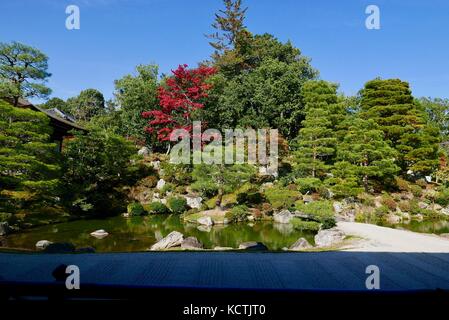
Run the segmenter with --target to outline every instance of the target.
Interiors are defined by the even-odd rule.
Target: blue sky
[[[221,0],[35,0],[2,1],[0,3],[0,41],[7,42],[14,40],[37,47],[49,56],[49,71],[53,74],[48,83],[53,90],[52,96],[67,98],[86,88],[98,88],[108,99],[112,96],[114,80],[132,72],[137,63],[158,63],[161,72],[167,73],[179,64],[186,63],[191,66],[209,57],[212,51],[204,35],[212,31],[210,26],[215,12],[223,6]],[[420,0],[327,0],[245,0],[248,7],[246,26],[254,33],[270,33],[283,41],[291,40],[304,54],[312,59],[312,65],[319,70],[322,79],[340,83],[340,91],[349,95],[357,93],[366,81],[379,76],[383,78],[396,77],[409,81],[415,96],[449,97],[449,1],[443,0],[424,1]],[[371,3],[379,6],[381,14],[381,30],[367,30],[365,26],[365,7]],[[66,30],[65,25],[66,16],[65,9],[68,4],[77,4],[81,12],[81,30]]]

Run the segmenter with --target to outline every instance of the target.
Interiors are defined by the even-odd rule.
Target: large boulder
[[[98,239],[102,239],[108,236],[110,234],[103,229],[100,229],[95,231],[91,233],[90,234],[90,235]]]
[[[159,191],[160,190],[164,187],[166,183],[164,179],[160,179],[157,183],[156,187]]]
[[[142,147],[142,148],[138,150],[138,155],[145,156],[151,155],[150,154],[151,152],[149,148],[147,147]]]
[[[289,210],[283,210],[278,213],[273,214],[273,218],[274,222],[281,223],[289,223],[293,216]]]
[[[239,247],[240,250],[257,251],[264,251],[269,249],[263,244],[264,243],[251,241],[249,242],[245,242],[240,244]]]
[[[206,226],[212,226],[214,224],[212,219],[210,219],[212,218],[208,216],[204,216],[199,218],[198,217],[197,222],[200,224]]]
[[[318,247],[329,247],[339,243],[340,242],[344,239],[345,235],[343,232],[335,228],[331,228],[333,229],[320,230],[314,237],[315,243]]]
[[[201,249],[203,248],[203,244],[200,242],[199,242],[197,238],[193,237],[188,237],[184,239],[181,244],[181,248],[189,250],[196,250]]]
[[[190,208],[194,208],[198,209],[201,207],[202,201],[203,200],[202,197],[188,196],[184,196],[187,202],[187,204]]]
[[[306,239],[301,237],[295,243],[290,246],[289,250],[298,251],[306,249],[309,249],[313,247]]]
[[[51,244],[53,243],[47,240],[41,240],[37,242],[35,246],[36,246],[37,249],[42,250],[43,250]]]
[[[183,240],[183,234],[177,231],[173,231],[152,246],[151,246],[150,250],[155,251],[168,249],[172,247],[180,246]]]
[[[10,230],[10,228],[8,222],[0,222],[0,236],[4,236],[8,234],[9,234]]]

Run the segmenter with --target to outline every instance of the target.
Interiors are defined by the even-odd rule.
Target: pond
[[[313,244],[314,233],[297,231],[289,224],[279,224],[268,221],[250,222],[225,225],[218,225],[211,227],[199,226],[195,224],[184,224],[178,215],[156,215],[155,216],[124,218],[119,216],[100,220],[81,220],[58,224],[38,227],[4,237],[1,241],[3,247],[10,248],[35,250],[35,243],[40,240],[48,240],[54,242],[71,242],[77,247],[93,247],[98,252],[128,252],[145,251],[160,238],[175,230],[181,232],[185,237],[193,236],[203,243],[205,249],[212,249],[217,246],[238,248],[239,244],[246,241],[259,241],[263,243],[271,250],[280,250],[291,245],[300,237],[304,237]],[[110,235],[103,239],[96,239],[89,234],[97,229],[105,229]]]

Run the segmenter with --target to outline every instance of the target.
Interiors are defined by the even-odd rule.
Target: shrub
[[[291,219],[291,222],[294,228],[295,229],[301,231],[312,231],[316,232],[320,230],[321,223],[314,221],[304,221],[300,219],[295,217],[296,218]]]
[[[149,204],[144,206],[145,209],[148,213],[153,214],[166,214],[170,213],[170,211],[168,207],[162,203],[158,202],[153,202]]]
[[[421,186],[417,185],[411,185],[410,188],[410,190],[415,197],[421,197],[423,192]]]
[[[168,182],[173,183],[179,185],[188,185],[191,181],[191,175],[192,169],[190,165],[184,164],[174,164],[167,161],[165,162],[161,162],[161,168],[163,171],[163,178]]]
[[[264,195],[274,209],[290,208],[294,205],[295,201],[301,198],[301,194],[297,191],[291,190],[284,188],[276,187],[275,187],[264,190]]]
[[[316,178],[300,178],[295,181],[298,187],[298,190],[303,194],[312,192],[316,192],[322,185],[322,183],[320,179]]]
[[[237,198],[236,199],[239,204],[249,204],[247,205],[259,204],[263,202],[264,200],[263,194],[259,192],[255,192],[241,193],[237,194]]]
[[[245,205],[240,205],[233,207],[231,210],[226,213],[225,218],[227,218],[229,222],[235,222],[244,221],[247,219],[248,211],[249,211],[247,206]]]
[[[403,191],[410,191],[410,186],[408,182],[406,180],[399,177],[396,177],[395,182],[398,189],[398,190]]]
[[[422,179],[418,179],[416,182],[417,185],[423,188],[425,188],[427,185],[427,183],[424,179],[420,178]]]
[[[381,206],[375,209],[375,215],[380,218],[381,218],[388,214],[389,212],[389,208],[384,205]]]
[[[435,202],[443,206],[448,206],[449,204],[449,188],[442,188],[438,193],[436,197]]]
[[[161,190],[161,194],[164,195],[168,192],[170,192],[174,190],[174,185],[170,183],[166,183],[162,188]]]
[[[127,205],[127,211],[130,215],[135,216],[140,216],[145,214],[146,213],[144,207],[138,202],[134,202]]]
[[[186,211],[188,208],[186,199],[182,197],[172,197],[168,199],[168,206],[171,210],[173,213],[180,214]]]
[[[320,201],[315,201],[307,204],[299,203],[296,204],[296,209],[306,214],[322,224],[322,229],[326,229],[334,227],[336,224],[333,208],[332,202],[327,200],[322,200]]]
[[[375,198],[371,195],[367,193],[360,193],[357,198],[365,205],[371,207],[375,205]]]
[[[383,194],[381,200],[382,204],[388,208],[388,209],[392,211],[396,209],[397,207],[397,205],[395,201],[390,195],[386,194]]]
[[[139,185],[140,185],[147,188],[153,188],[157,185],[158,179],[156,176],[149,176],[144,178],[139,181]]]
[[[266,215],[271,215],[273,212],[273,208],[270,203],[269,203],[266,202],[262,204],[262,208],[261,208],[263,213]]]
[[[410,212],[411,210],[410,202],[408,201],[400,201],[398,205],[398,207],[402,210],[400,211],[406,212]]]

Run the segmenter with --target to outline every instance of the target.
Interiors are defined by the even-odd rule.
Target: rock
[[[413,215],[413,219],[417,220],[418,221],[423,221],[424,218],[422,214],[415,214],[417,215]]]
[[[75,246],[71,243],[52,243],[50,244],[44,248],[44,252],[47,253],[71,253],[75,252]]]
[[[196,239],[198,238],[192,237],[188,237],[183,240],[181,244],[181,248],[191,250],[201,249],[203,248],[203,244]]]
[[[219,251],[232,250],[235,248],[230,247],[226,247],[216,246],[215,245],[214,250]]]
[[[90,234],[90,235],[98,239],[102,239],[108,236],[109,234],[109,233],[102,229],[100,229],[95,231],[91,233]]]
[[[429,183],[433,182],[432,181],[432,177],[430,176],[425,176],[425,180]]]
[[[202,197],[198,197],[190,196],[186,195],[188,196],[184,196],[187,202],[187,205],[191,208],[195,208],[199,209],[201,207],[202,203]]]
[[[4,236],[8,234],[9,234],[10,230],[11,230],[9,226],[8,222],[0,222],[0,236]]]
[[[341,203],[339,202],[334,202],[333,204],[333,208],[335,212],[335,213],[339,214],[343,211],[343,207]]]
[[[160,179],[157,183],[156,187],[159,191],[160,190],[164,187],[166,183],[164,179]]]
[[[304,195],[303,198],[303,202],[306,204],[312,202],[313,202],[313,200],[312,196],[308,195]]]
[[[434,204],[433,206],[433,210],[435,210],[439,211],[443,209],[443,207],[442,206],[438,204]]]
[[[151,246],[150,250],[155,251],[160,250],[164,250],[173,247],[180,246],[183,240],[183,234],[177,231],[173,231],[152,246]]]
[[[35,246],[36,246],[37,249],[43,250],[51,244],[53,243],[47,240],[41,240],[37,242]]]
[[[399,215],[392,214],[388,214],[386,217],[386,221],[391,224],[397,224],[401,222],[401,217],[397,216]]]
[[[155,170],[159,170],[160,168],[160,161],[158,160],[156,161],[151,161],[150,164]]]
[[[419,208],[423,209],[427,209],[429,206],[427,203],[423,202],[419,202],[418,204]]]
[[[211,218],[212,217],[207,216],[204,216],[199,218],[198,217],[197,222],[200,224],[206,226],[212,226],[214,224]]]
[[[441,209],[441,213],[445,215],[449,215],[449,207],[448,207]]]
[[[295,243],[290,246],[289,250],[299,251],[302,250],[312,248],[312,245],[304,238],[299,238]]]
[[[131,215],[127,212],[126,212],[122,214],[122,217],[127,218],[131,217],[129,216]]]
[[[320,230],[314,237],[315,243],[318,247],[328,247],[336,244],[340,242],[344,239],[345,235],[343,232],[335,228],[331,228],[333,229]]]
[[[79,248],[74,251],[77,253],[94,253],[96,252],[95,248],[91,247],[81,247],[83,248]]]
[[[251,241],[249,242],[245,242],[240,244],[239,247],[240,250],[257,251],[264,251],[269,249],[263,244],[264,243]]]
[[[289,223],[291,220],[293,216],[289,210],[283,210],[278,213],[273,214],[273,218],[274,222],[281,223]]]
[[[151,155],[150,154],[151,152],[149,148],[144,146],[143,148],[142,146],[142,148],[138,150],[138,155],[145,156]]]
[[[407,212],[402,212],[402,215],[401,213],[403,220],[409,220],[411,219],[411,215]]]

